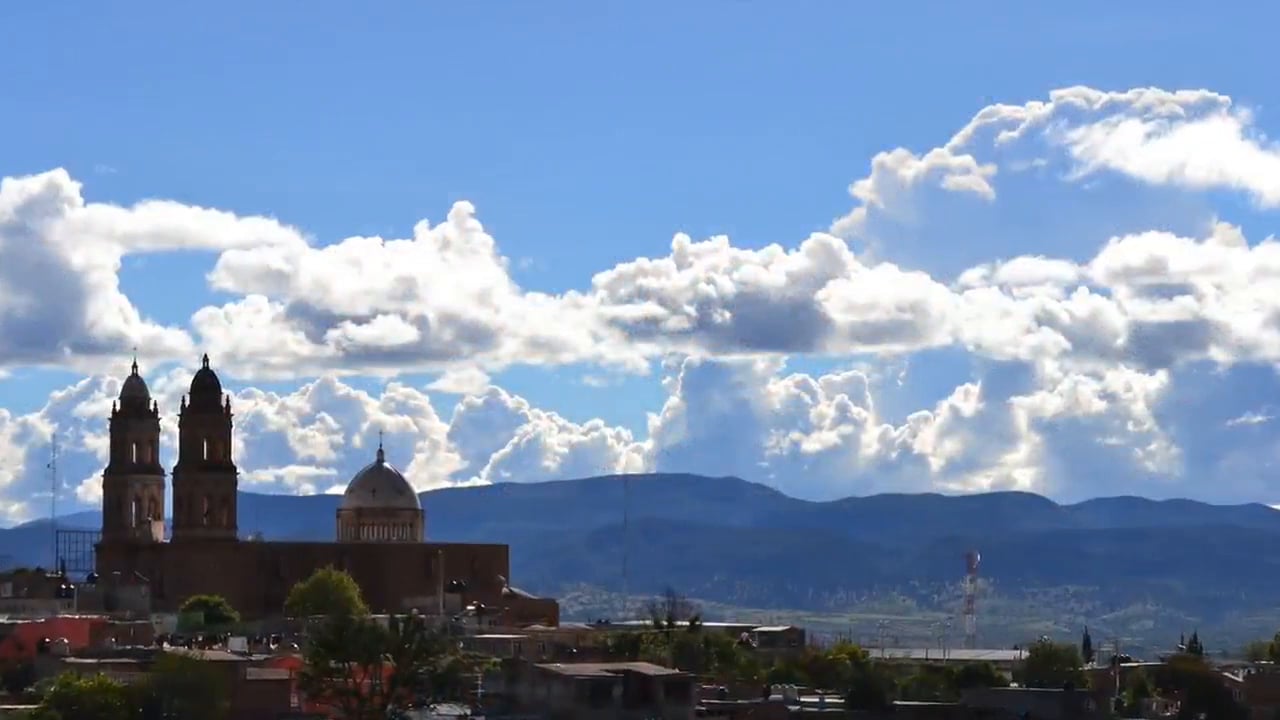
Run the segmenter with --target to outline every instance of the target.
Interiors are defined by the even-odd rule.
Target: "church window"
[[[207,438],[202,440],[202,460],[208,460],[210,455],[210,443]]]
[[[139,462],[139,443],[135,441],[131,443],[131,462],[135,463]]]
[[[210,497],[206,495],[202,499],[202,524],[208,526],[211,519],[212,509],[212,505]]]
[[[142,502],[140,498],[135,496],[133,499],[131,507],[130,524],[131,527],[136,527],[139,523],[142,512]]]

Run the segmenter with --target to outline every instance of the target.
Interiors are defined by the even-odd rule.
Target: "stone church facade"
[[[418,496],[406,479],[387,461],[380,443],[375,459],[351,480],[336,515],[334,542],[272,542],[240,540],[237,525],[238,472],[233,455],[233,415],[230,402],[205,355],[180,406],[178,456],[172,475],[172,537],[165,538],[165,472],[159,461],[160,435],[159,409],[134,363],[110,417],[110,457],[103,475],[103,531],[95,552],[98,575],[138,573],[149,581],[154,610],[175,612],[186,598],[199,594],[221,594],[248,620],[279,616],[289,589],[321,567],[332,566],[351,573],[373,612],[405,612],[413,608],[430,615],[478,602],[505,624],[558,624],[558,605],[554,599],[538,598],[510,587],[509,547],[502,544],[425,543],[424,514]]]

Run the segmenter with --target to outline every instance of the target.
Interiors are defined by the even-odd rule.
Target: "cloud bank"
[[[668,255],[622,262],[557,295],[519,286],[472,204],[457,202],[437,225],[422,219],[407,238],[353,237],[326,242],[274,220],[159,200],[124,207],[86,201],[84,188],[64,170],[4,179],[0,186],[0,372],[47,366],[101,372],[52,394],[46,406],[26,415],[0,410],[0,514],[11,521],[36,514],[48,439],[55,428],[71,456],[77,498],[93,502],[104,451],[105,416],[131,347],[162,374],[150,379],[163,407],[175,407],[185,374],[172,366],[206,348],[234,387],[245,488],[312,493],[337,487],[368,458],[371,438],[384,429],[410,479],[420,487],[655,470],[734,474],[813,499],[883,491],[1030,490],[1066,499],[1120,493],[1274,501],[1267,476],[1276,453],[1274,365],[1280,358],[1280,243],[1256,234],[1280,204],[1280,155],[1249,110],[1214,92],[1068,88],[1027,104],[986,106],[942,144],[921,152],[896,147],[872,158],[869,173],[850,184],[850,211],[809,236],[749,250],[724,237],[674,236]],[[608,373],[658,373],[666,396],[639,433],[605,419],[570,420],[499,387],[492,379],[513,366],[595,365]],[[120,270],[127,257],[192,254],[211,259],[204,280],[221,302],[197,308],[184,324],[157,322],[121,288]],[[377,390],[358,389],[357,376],[382,378]],[[803,359],[823,370],[789,370]],[[423,373],[436,379],[418,384],[402,379]]]

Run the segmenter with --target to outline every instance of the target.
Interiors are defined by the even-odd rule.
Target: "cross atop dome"
[[[379,429],[379,443],[376,454],[376,462],[380,464],[385,462],[385,453],[383,445],[383,431]]]

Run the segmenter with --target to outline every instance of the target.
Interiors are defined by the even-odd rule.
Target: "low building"
[[[90,649],[130,645],[151,645],[154,640],[153,628],[149,622],[120,620],[94,615],[64,615],[60,616],[4,622],[0,622],[0,662],[24,662],[46,653],[57,643],[70,654]]]
[[[569,720],[648,720],[653,717],[668,720],[682,720],[695,718],[694,679],[688,673],[643,662],[615,663],[525,663],[518,665],[513,677],[508,677],[506,690],[517,712],[546,714]]]
[[[58,658],[57,671],[88,675],[102,674],[121,682],[130,683],[141,681],[149,677],[153,664],[164,653],[180,654],[213,665],[223,674],[231,704],[230,716],[242,720],[274,720],[289,712],[299,710],[293,692],[293,675],[289,670],[270,666],[268,657],[243,655],[221,650],[197,650],[155,646],[106,649]]]
[[[802,628],[789,625],[778,625],[774,626],[759,626],[748,632],[746,638],[756,649],[767,653],[778,654],[793,653],[804,649],[807,644],[807,638],[806,631]]]
[[[1005,672],[1010,672],[1026,658],[1026,650],[941,648],[937,647],[907,648],[885,648],[867,647],[866,651],[872,659],[887,662],[916,665],[923,664],[965,664],[988,663]]]
[[[51,616],[74,611],[74,599],[71,586],[63,575],[46,571],[42,568],[29,569],[21,568],[0,574],[0,615],[22,617],[34,617]]]
[[[1089,720],[1093,718],[1100,720],[1109,715],[1088,691],[1080,690],[1028,688],[1009,687],[1005,688],[977,688],[965,691],[958,705],[969,709],[1010,714],[1015,717],[1029,717],[1046,720]]]
[[[1248,709],[1251,718],[1265,718],[1269,720],[1280,715],[1280,669],[1269,663],[1254,663],[1247,667],[1224,671],[1222,675],[1225,685],[1232,690],[1234,698]]]

